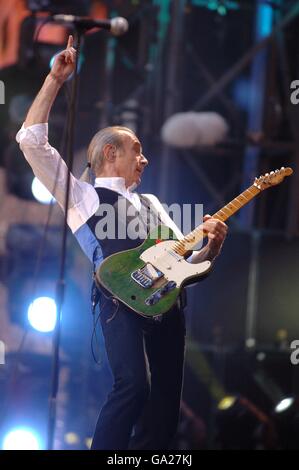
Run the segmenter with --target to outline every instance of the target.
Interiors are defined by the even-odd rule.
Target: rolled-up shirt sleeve
[[[40,123],[25,128],[24,124],[17,134],[16,139],[26,159],[30,165],[35,175],[54,197],[63,210],[65,206],[65,200],[67,177],[68,172],[67,167],[64,161],[57,150],[48,143],[48,123]],[[88,183],[80,181],[71,174],[70,177],[70,186],[68,208],[68,223],[73,233],[90,218],[97,210],[99,206],[99,199],[97,193],[92,185]]]

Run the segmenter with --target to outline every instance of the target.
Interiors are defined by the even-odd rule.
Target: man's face
[[[118,176],[121,176],[125,178],[126,187],[128,187],[135,183],[140,184],[143,171],[148,162],[142,153],[142,148],[140,142],[137,137],[132,134],[123,131],[123,144],[122,148],[117,151],[117,155],[115,163],[116,169]]]

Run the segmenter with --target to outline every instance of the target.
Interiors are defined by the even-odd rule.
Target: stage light
[[[275,412],[277,413],[281,413],[287,410],[292,406],[294,402],[294,398],[292,397],[286,397],[280,401],[279,402],[275,407]]]
[[[217,12],[222,16],[226,15],[227,11],[226,7],[222,5],[220,5],[219,7],[218,5]]]
[[[218,410],[224,411],[230,408],[236,403],[237,399],[237,397],[235,396],[224,396],[219,402],[217,406]]]
[[[87,448],[90,449],[91,449],[92,442],[92,438],[91,437],[87,437],[84,442]]]
[[[69,432],[65,434],[64,439],[67,444],[72,445],[78,444],[80,443],[80,439],[79,435],[73,432]]]
[[[35,176],[32,182],[31,189],[34,196],[37,201],[43,204],[50,204],[54,199],[50,192],[47,189],[38,179]]]
[[[226,0],[192,0],[192,4],[196,6],[204,7],[212,11],[214,11],[223,16],[224,14],[225,16],[228,11],[229,10],[236,10],[240,8],[240,5],[238,1]]]
[[[56,322],[57,316],[57,310],[55,302],[52,298],[48,297],[39,297],[34,300],[30,305],[28,309],[28,320],[32,327],[38,331],[43,332],[49,332],[54,330]]]
[[[207,6],[208,9],[213,10],[217,10],[218,6],[218,1],[214,0],[216,1],[210,1],[212,0],[208,1],[206,6]]]
[[[3,450],[41,450],[41,445],[40,441],[38,437],[34,431],[28,428],[16,428],[7,433],[3,440],[2,447]]]

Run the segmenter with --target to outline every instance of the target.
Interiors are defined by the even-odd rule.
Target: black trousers
[[[180,402],[183,377],[183,370],[185,346],[185,322],[183,309],[176,306],[162,316],[161,321],[143,318],[116,300],[102,298],[101,322],[109,364],[114,378],[114,384],[100,413],[97,423],[91,449],[121,450],[130,449],[140,449],[158,450],[170,448],[178,425]]]

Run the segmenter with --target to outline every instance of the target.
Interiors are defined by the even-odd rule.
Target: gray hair
[[[103,166],[104,160],[103,148],[108,144],[114,145],[118,149],[123,146],[123,137],[122,132],[127,132],[135,136],[135,133],[130,129],[126,127],[120,126],[111,126],[103,129],[97,132],[92,139],[89,145],[87,152],[87,166],[80,178],[81,181],[91,182],[91,173],[95,175],[99,174]]]

